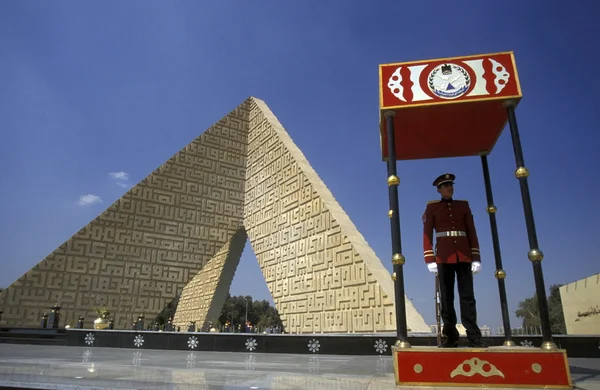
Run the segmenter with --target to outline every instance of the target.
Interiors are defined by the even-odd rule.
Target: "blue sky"
[[[600,28],[595,17],[600,7],[595,1],[579,1],[575,7],[559,1],[454,2],[362,1],[229,1],[0,2],[0,164],[0,270],[0,286],[6,287],[110,205],[127,190],[250,95],[264,99],[387,268],[391,271],[391,251],[385,164],[380,160],[378,126],[378,65],[383,63],[514,50],[524,96],[517,113],[527,168],[531,169],[530,186],[547,285],[572,282],[600,271],[595,244],[598,188],[599,113],[598,42]],[[434,323],[433,280],[422,259],[422,214],[427,201],[438,197],[430,181],[447,170],[457,175],[455,198],[470,200],[480,238],[483,267],[475,282],[480,324],[501,325],[498,293],[480,160],[473,157],[399,162],[401,214],[407,294],[428,322]],[[510,136],[506,128],[489,158],[511,311],[519,301],[534,294],[532,267],[526,256],[529,249]],[[246,246],[231,292],[270,299],[250,247]],[[108,173],[127,172],[119,180]]]

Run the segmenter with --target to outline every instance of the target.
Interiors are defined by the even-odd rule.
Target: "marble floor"
[[[390,356],[359,356],[267,354],[149,350],[0,344],[0,386],[33,389],[209,389],[297,389],[381,390],[402,388],[394,384],[393,362]],[[600,359],[570,359],[572,376],[577,389],[600,389]]]

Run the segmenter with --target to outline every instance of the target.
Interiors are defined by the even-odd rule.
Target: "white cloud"
[[[115,180],[126,181],[128,180],[130,175],[127,173],[123,171],[119,171],[121,172],[115,172],[109,173],[109,176]]]
[[[101,198],[99,196],[91,194],[87,194],[85,195],[81,195],[80,194],[78,203],[80,206],[84,206],[94,204],[101,203],[103,202]]]
[[[126,188],[130,186],[129,181],[130,176],[127,172],[121,171],[119,172],[112,172],[108,174],[110,178],[114,179],[116,182],[116,184],[124,188]]]

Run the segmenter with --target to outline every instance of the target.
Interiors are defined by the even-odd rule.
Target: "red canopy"
[[[491,152],[507,121],[506,105],[518,103],[522,97],[513,52],[482,55],[380,65],[380,134],[383,160],[387,158],[387,127],[384,112],[391,110],[395,111],[394,126],[395,131],[396,159],[403,160],[467,156],[478,155],[483,152]]]

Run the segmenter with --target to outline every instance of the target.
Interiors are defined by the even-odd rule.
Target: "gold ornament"
[[[401,265],[405,264],[405,256],[401,254],[394,254],[392,260],[392,264],[395,265]]]
[[[519,179],[523,178],[527,178],[529,176],[529,172],[527,168],[525,167],[518,167],[516,171],[515,172],[515,176]]]
[[[453,378],[458,375],[462,376],[471,377],[478,374],[484,377],[496,376],[505,377],[503,373],[499,370],[491,363],[487,361],[474,357],[475,358],[468,359],[459,364],[452,372],[449,377]],[[467,366],[469,370],[465,370],[465,366]],[[485,371],[486,366],[489,370]]]
[[[538,249],[533,249],[528,252],[528,257],[530,261],[539,261],[543,260],[543,253]]]
[[[93,323],[94,329],[99,329],[97,330],[106,329],[108,326],[108,319],[100,317],[98,317]]]
[[[388,186],[397,185],[395,186],[399,185],[400,181],[398,177],[395,175],[390,175],[387,180]]]

